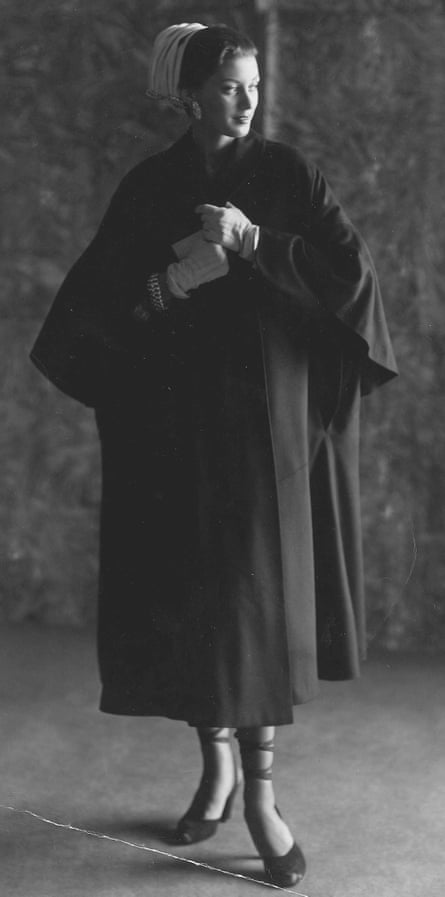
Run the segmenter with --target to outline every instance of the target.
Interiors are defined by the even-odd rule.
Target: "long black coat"
[[[358,469],[359,398],[397,373],[378,286],[368,251],[330,191],[322,175],[295,150],[252,134],[234,143],[228,160],[217,176],[209,182],[189,132],[171,148],[141,163],[123,178],[95,238],[65,279],[31,354],[41,371],[67,394],[96,409],[103,459],[103,485],[98,646],[103,689],[101,709],[113,713],[166,716],[204,725],[258,725],[291,723],[293,705],[314,697],[319,678],[340,679],[357,676],[365,645]],[[261,228],[254,266],[230,253],[230,274],[192,292],[190,300],[175,300],[165,316],[149,310],[145,286],[148,273],[164,271],[175,256],[171,245],[201,227],[194,209],[201,201],[223,205],[228,199]]]

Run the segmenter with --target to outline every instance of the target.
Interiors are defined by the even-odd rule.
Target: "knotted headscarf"
[[[182,62],[186,46],[193,35],[198,31],[208,27],[198,23],[183,23],[168,27],[159,33],[153,45],[153,53],[149,84],[148,95],[160,99],[169,99],[173,101],[179,101],[179,84]]]

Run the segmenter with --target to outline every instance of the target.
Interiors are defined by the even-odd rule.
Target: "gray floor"
[[[261,882],[261,869],[243,822],[240,801],[234,818],[210,841],[186,849],[168,843],[169,832],[189,801],[199,777],[199,756],[192,731],[182,724],[159,719],[145,720],[106,716],[97,712],[98,687],[93,634],[31,626],[5,627],[0,635],[0,719],[1,723],[0,788],[0,897],[150,897],[154,895],[238,895],[274,893]],[[309,873],[297,891],[311,897],[443,897],[445,890],[445,666],[433,660],[389,656],[370,659],[359,682],[323,685],[320,699],[296,710],[296,725],[280,729],[276,765],[276,786],[280,807],[309,859]]]

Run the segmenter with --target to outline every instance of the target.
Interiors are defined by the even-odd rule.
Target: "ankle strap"
[[[207,730],[197,729],[198,736],[200,741],[202,745],[205,745],[215,743],[230,743],[230,736],[220,734],[224,732],[224,728],[220,728],[216,728],[213,730]]]
[[[235,736],[239,742],[241,752],[251,753],[257,750],[273,752],[275,747],[274,740],[272,739],[268,741],[259,742],[255,742],[251,740],[243,740],[238,733],[235,733]]]
[[[267,751],[273,754],[274,748],[274,743],[273,739],[261,742],[256,742],[249,740],[242,740],[237,732],[236,736],[239,742],[243,771],[245,780],[250,779],[272,780],[272,764],[265,768],[252,768],[247,759],[256,751]]]

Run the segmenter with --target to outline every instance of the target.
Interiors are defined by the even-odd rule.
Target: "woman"
[[[249,39],[223,26],[174,25],[159,34],[153,52],[150,94],[182,104],[189,117],[189,129],[175,145],[137,165],[121,182],[94,240],[68,274],[34,347],[32,360],[63,391],[96,410],[103,460],[98,648],[103,689],[100,709],[109,713],[164,716],[186,721],[197,729],[203,753],[203,775],[192,804],[177,826],[178,839],[187,844],[209,837],[230,814],[239,779],[229,732],[236,728],[244,775],[245,818],[270,883],[290,887],[304,875],[305,861],[276,805],[271,776],[275,727],[293,722],[293,706],[315,697],[318,680],[356,677],[365,648],[358,481],[358,421],[360,397],[395,376],[396,370],[375,273],[366,248],[316,168],[292,147],[265,140],[250,129],[258,98],[259,74],[255,48]]]

